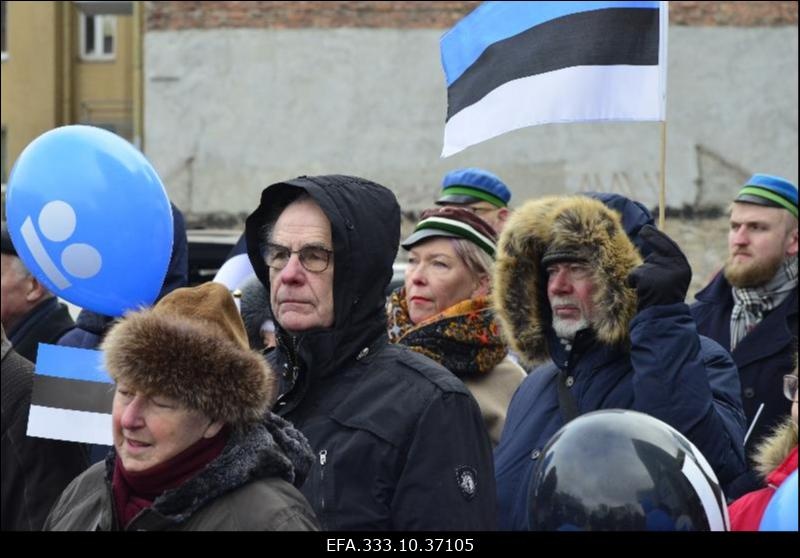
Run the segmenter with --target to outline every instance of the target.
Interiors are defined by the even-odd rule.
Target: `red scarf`
[[[118,455],[115,460],[115,466],[112,479],[112,488],[115,506],[120,525],[127,526],[140,511],[151,506],[154,500],[166,491],[178,487],[202,470],[205,466],[220,455],[226,444],[228,437],[228,426],[222,428],[218,434],[211,438],[202,438],[191,446],[167,461],[140,472],[132,472],[126,471]]]

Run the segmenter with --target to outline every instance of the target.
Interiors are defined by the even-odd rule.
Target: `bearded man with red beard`
[[[744,446],[749,459],[753,451],[790,411],[790,403],[781,392],[781,377],[794,369],[792,358],[796,351],[798,330],[798,305],[797,294],[798,272],[798,191],[796,186],[783,178],[756,173],[743,187],[730,207],[729,254],[723,270],[702,290],[696,294],[696,301],[691,308],[699,333],[715,340],[730,351],[739,369],[743,404],[748,426],[753,426]],[[754,473],[742,478],[736,490],[749,491],[762,487],[763,481]]]

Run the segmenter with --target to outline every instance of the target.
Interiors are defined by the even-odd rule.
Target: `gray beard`
[[[554,331],[559,338],[570,340],[574,340],[575,336],[578,331],[589,328],[590,324],[584,317],[577,321],[566,321],[554,316],[552,322],[552,326]]]

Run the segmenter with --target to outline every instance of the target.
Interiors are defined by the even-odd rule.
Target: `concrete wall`
[[[661,129],[658,123],[604,123],[536,126],[504,135],[440,160],[446,99],[438,46],[441,30],[395,29],[195,29],[176,31],[149,31],[145,38],[145,107],[146,153],[163,178],[174,201],[188,213],[249,212],[266,184],[304,174],[347,173],[369,177],[392,188],[406,210],[420,210],[434,199],[443,173],[457,166],[485,166],[502,176],[514,190],[513,206],[530,196],[595,189],[631,194],[652,207],[658,203]],[[669,43],[667,151],[667,207],[723,207],[750,172],[767,172],[798,179],[798,27],[670,27]]]

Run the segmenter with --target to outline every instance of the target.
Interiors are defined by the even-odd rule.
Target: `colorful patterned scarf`
[[[411,322],[408,311],[404,286],[392,292],[387,302],[388,330],[390,342],[403,344],[443,365],[458,377],[468,377],[487,373],[494,369],[507,353],[507,348],[500,336],[498,326],[494,321],[494,313],[489,304],[487,297],[483,296],[462,301],[416,325]]]

